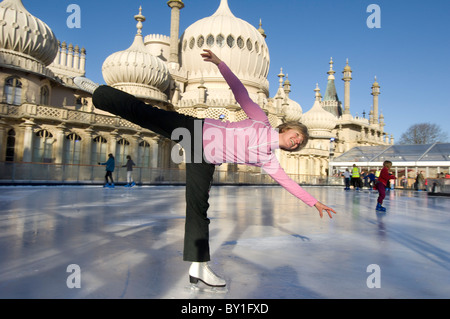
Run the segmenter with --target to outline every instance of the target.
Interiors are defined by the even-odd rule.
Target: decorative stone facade
[[[149,34],[144,36],[142,32],[145,20],[141,8],[135,18],[137,22],[137,33],[128,49],[113,54],[104,61],[102,72],[107,84],[135,95],[144,101],[161,108],[201,118],[209,117],[232,121],[244,120],[246,116],[234,99],[230,89],[216,68],[202,61],[199,54],[205,47],[214,50],[230,67],[246,86],[252,99],[262,107],[274,127],[286,121],[303,121],[310,129],[311,139],[307,146],[297,153],[277,152],[281,163],[288,174],[302,174],[326,176],[330,157],[339,155],[355,146],[393,144],[393,138],[384,132],[384,116],[378,113],[379,84],[375,81],[372,90],[374,104],[369,119],[350,115],[350,85],[352,71],[347,62],[343,72],[345,86],[343,110],[336,93],[333,61],[330,66],[326,97],[322,99],[319,88],[315,88],[316,98],[308,112],[297,102],[290,99],[291,85],[287,75],[280,71],[278,89],[274,97],[269,97],[269,82],[267,78],[270,62],[269,49],[265,41],[266,35],[260,22],[259,30],[233,15],[226,0],[221,0],[219,7],[213,15],[193,23],[179,36],[179,18],[184,5],[183,0],[172,0],[167,3],[171,11],[170,36]],[[172,143],[139,126],[102,111],[93,108],[91,96],[75,87],[71,78],[85,75],[86,49],[59,41],[45,23],[27,12],[21,0],[4,0],[0,5],[0,72],[0,161],[15,162],[35,162],[92,165],[105,160],[109,152],[115,154],[117,165],[123,164],[127,155],[131,156],[140,167],[178,168],[170,159]],[[249,171],[255,168],[232,165],[221,165],[219,171]]]

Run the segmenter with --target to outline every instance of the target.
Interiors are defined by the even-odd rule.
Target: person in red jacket
[[[390,179],[396,179],[396,177],[388,172],[392,166],[392,162],[390,161],[386,161],[383,163],[383,167],[378,178],[376,185],[379,195],[377,202],[376,210],[379,211],[385,212],[386,208],[382,206],[383,201],[385,197],[386,191],[386,187]]]

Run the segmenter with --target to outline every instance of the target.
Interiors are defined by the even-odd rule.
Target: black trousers
[[[109,182],[108,177],[111,181],[111,183],[115,183],[114,182],[113,178],[112,173],[111,171],[106,171],[105,178],[105,183],[108,184]]]
[[[190,133],[190,147],[189,158],[186,158],[186,215],[183,260],[188,261],[202,262],[210,260],[209,243],[209,220],[207,216],[209,205],[209,193],[215,169],[215,165],[205,162],[203,155],[203,147],[198,147],[198,142],[202,143],[202,136],[197,136],[203,131],[198,129],[200,122],[203,128],[203,120],[174,112],[162,110],[147,104],[127,93],[107,86],[101,86],[93,93],[93,102],[96,108],[112,113],[174,141],[180,143],[185,136],[172,136],[173,131],[180,128],[187,129]]]

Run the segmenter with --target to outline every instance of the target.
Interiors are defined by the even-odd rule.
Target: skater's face
[[[289,129],[279,135],[279,145],[281,149],[288,151],[292,151],[296,149],[301,145],[303,141],[303,137],[301,133],[294,129]]]

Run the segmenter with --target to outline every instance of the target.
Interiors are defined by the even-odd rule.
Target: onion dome
[[[352,70],[350,66],[349,67],[348,58],[346,61],[346,66],[344,68],[344,72],[351,72]]]
[[[324,135],[331,132],[331,130],[335,128],[337,122],[337,118],[327,111],[323,109],[320,100],[321,98],[319,86],[317,84],[315,89],[316,95],[316,99],[314,104],[312,108],[307,112],[303,114],[302,119],[302,123],[307,126],[310,131],[311,131],[311,135]]]
[[[4,0],[0,5],[0,50],[4,52],[9,50],[23,54],[37,60],[47,66],[51,64],[57,55],[58,49],[58,42],[54,33],[44,22],[30,14],[25,8],[21,0]]]
[[[372,86],[373,93],[379,93],[380,89],[380,85],[379,84],[377,81],[377,77],[375,75],[375,79],[374,82]]]
[[[208,88],[224,86],[218,80],[222,78],[218,70],[213,64],[204,62],[200,55],[204,49],[210,49],[225,62],[246,86],[252,95],[262,88],[267,95],[269,86],[267,79],[270,61],[269,51],[264,37],[256,28],[245,21],[234,16],[229,7],[227,0],[221,0],[220,6],[213,15],[197,21],[188,27],[181,37],[182,67],[189,75],[187,92],[190,84],[192,91],[196,89],[202,77],[207,84],[209,82]]]
[[[162,60],[152,55],[145,46],[142,34],[142,23],[146,20],[142,14],[142,8],[139,8],[139,14],[134,17],[138,22],[137,27],[138,31],[132,44],[128,49],[110,55],[104,62],[102,67],[102,71],[105,82],[110,86],[117,88],[137,96],[157,99],[162,100],[167,100],[167,96],[163,92],[168,88],[169,82],[169,72],[167,67]]]
[[[288,97],[283,106],[283,112],[285,116],[286,121],[299,121],[302,117],[302,109],[299,103],[298,103],[294,101],[289,98]]]

